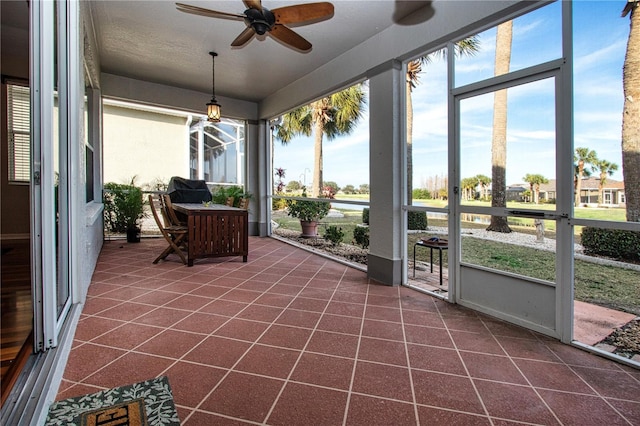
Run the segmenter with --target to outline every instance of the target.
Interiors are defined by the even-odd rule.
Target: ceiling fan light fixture
[[[334,12],[334,5],[328,2],[303,3],[285,6],[270,10],[262,5],[260,0],[242,0],[247,8],[242,14],[235,14],[217,11],[181,3],[176,3],[177,9],[182,12],[209,17],[238,20],[244,20],[246,27],[231,43],[231,47],[241,47],[245,45],[257,34],[260,40],[264,40],[263,35],[268,34],[285,45],[304,53],[311,51],[312,44],[287,26],[299,26],[311,24],[333,18]]]
[[[266,33],[270,28],[266,23],[257,21],[252,24],[255,31],[258,35],[262,35]]]
[[[220,122],[221,116],[221,105],[217,101],[215,97],[215,58],[218,54],[214,52],[208,52],[212,57],[212,97],[209,103],[206,104],[207,108],[207,120],[210,122]]]

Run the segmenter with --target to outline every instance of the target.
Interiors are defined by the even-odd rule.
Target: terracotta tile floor
[[[137,245],[114,241],[105,243],[92,282],[58,398],[71,397],[167,374],[183,425],[256,424],[283,425],[504,425],[527,424],[599,425],[640,424],[640,372],[539,335],[403,287],[389,287],[369,283],[365,273],[306,252],[274,239],[251,237],[249,262],[234,258],[200,260],[190,269],[174,259],[153,266],[151,262],[164,247],[162,240],[145,240]]]

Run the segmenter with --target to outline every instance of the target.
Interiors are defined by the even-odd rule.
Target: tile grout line
[[[369,298],[370,294],[371,284],[370,280],[367,280],[367,289],[365,298],[364,307],[361,320],[360,329],[358,336],[358,342],[356,346],[356,352],[354,356],[354,363],[350,380],[345,408],[342,425],[346,426],[351,402],[351,398],[354,392],[353,387],[355,379],[355,376],[358,365],[358,359],[362,337],[362,333],[363,333],[367,309],[369,305]]]
[[[492,338],[498,345],[515,368],[526,382],[528,387],[537,395],[539,399],[556,420],[559,425],[563,425],[563,423],[552,408],[548,404],[547,402],[538,391],[538,389],[533,385],[529,379],[523,372],[496,336],[490,329],[486,324],[483,318],[479,316],[479,321],[486,327],[490,334]]]
[[[603,395],[589,383],[588,383],[586,379],[576,371],[574,367],[583,368],[587,368],[591,369],[593,367],[576,365],[568,363],[563,359],[554,351],[543,341],[539,340],[543,343],[546,348],[559,360],[561,364],[565,366],[574,374],[588,387],[593,391],[595,395],[603,401],[619,415],[624,420],[631,425],[633,425],[633,423],[615,407],[609,402],[607,398]],[[604,370],[599,368],[594,368],[597,370]]]
[[[475,382],[471,376],[468,368],[452,335],[449,327],[443,317],[440,309],[437,304],[435,304],[436,308],[441,320],[443,323],[456,352],[461,363],[466,373],[466,376],[469,380],[478,398],[487,418],[489,421],[491,426],[496,426],[492,418],[489,413],[484,401],[480,394]]]
[[[281,283],[285,277],[292,277],[293,268],[287,272],[287,268],[278,268],[280,270],[276,272],[268,272],[265,265],[265,270],[257,270],[261,265],[252,265],[250,268],[244,269],[242,264],[235,269],[228,269],[231,261],[224,262],[225,266],[221,268],[208,267],[193,275],[214,273],[217,271],[222,274],[221,277],[233,277],[234,272],[245,271],[239,274],[244,276],[250,274],[252,276],[241,280],[233,287],[220,287],[226,290],[216,297],[192,294],[192,292],[215,284],[201,283],[176,277],[173,279],[165,278],[163,280],[170,280],[164,286],[153,289],[142,287],[140,285],[148,285],[147,278],[123,285],[112,282],[96,281],[100,284],[104,284],[102,290],[107,289],[107,291],[91,298],[96,300],[98,303],[115,301],[120,303],[91,314],[83,314],[83,320],[87,319],[104,320],[106,326],[113,322],[116,327],[90,337],[90,341],[82,341],[74,339],[78,345],[74,349],[77,349],[90,344],[94,346],[116,349],[120,351],[125,351],[125,355],[131,353],[174,361],[162,371],[166,372],[180,362],[188,363],[188,364],[206,366],[225,373],[213,383],[217,383],[197,404],[196,408],[175,404],[189,413],[185,413],[186,419],[193,419],[196,413],[204,413],[246,422],[247,424],[265,424],[275,412],[278,403],[282,398],[287,384],[298,384],[322,389],[333,390],[342,393],[346,393],[346,400],[342,423],[346,424],[353,407],[349,407],[353,401],[352,395],[374,397],[403,404],[411,403],[404,400],[397,400],[393,398],[378,396],[368,393],[369,390],[364,391],[367,393],[353,391],[358,363],[361,366],[364,362],[398,367],[396,364],[390,364],[389,361],[359,361],[358,356],[362,353],[366,354],[366,339],[400,343],[400,340],[394,340],[395,334],[373,333],[385,337],[364,336],[364,331],[369,330],[367,321],[373,321],[382,326],[388,323],[397,323],[387,318],[393,318],[384,314],[384,311],[376,309],[378,306],[383,307],[383,305],[375,305],[372,302],[382,303],[378,298],[386,293],[375,291],[369,279],[363,282],[368,287],[363,291],[353,291],[351,284],[341,288],[340,283],[350,282],[352,279],[354,283],[359,281],[356,276],[350,275],[348,267],[343,268],[339,278],[327,269],[327,274],[324,274],[324,267],[318,265],[314,261],[312,266],[315,268],[315,272],[311,278],[305,276],[295,277],[301,281],[308,280],[301,288],[293,283]],[[637,403],[637,401],[617,396],[605,397],[605,393],[612,393],[603,388],[604,393],[598,392],[594,386],[601,386],[591,375],[597,374],[599,376],[612,369],[598,364],[586,363],[586,360],[568,356],[572,354],[571,352],[566,353],[552,345],[551,342],[542,340],[535,332],[536,339],[552,353],[557,362],[551,360],[536,358],[537,353],[529,353],[522,357],[513,356],[504,348],[510,347],[508,341],[502,337],[514,337],[490,326],[491,323],[486,323],[489,320],[478,314],[468,318],[481,324],[485,330],[488,330],[493,340],[496,342],[505,355],[490,354],[488,352],[477,352],[472,350],[460,349],[459,345],[453,340],[453,335],[458,336],[459,331],[465,331],[454,326],[459,322],[452,323],[453,328],[443,320],[446,317],[449,318],[449,314],[455,314],[455,310],[450,312],[434,300],[432,302],[436,308],[437,317],[440,319],[464,369],[463,375],[451,374],[457,377],[464,377],[470,381],[484,411],[484,414],[468,412],[459,409],[440,407],[438,405],[429,405],[429,402],[436,403],[430,400],[425,401],[425,404],[417,404],[417,391],[413,379],[412,371],[432,371],[439,374],[450,374],[435,370],[412,368],[408,347],[414,344],[419,346],[440,348],[427,343],[409,343],[407,339],[408,331],[406,329],[409,311],[422,311],[415,306],[408,305],[405,310],[400,299],[400,326],[402,327],[402,337],[409,374],[416,423],[420,424],[419,407],[428,407],[455,413],[462,413],[476,416],[479,418],[486,417],[492,425],[502,421],[514,421],[508,417],[513,417],[509,412],[505,412],[507,418],[489,415],[487,405],[480,394],[481,382],[502,383],[522,388],[533,389],[534,392],[559,423],[562,424],[556,414],[542,397],[542,394],[548,390],[569,395],[594,397],[602,401],[626,422],[632,424],[613,404],[617,404],[616,401]],[[321,352],[308,351],[311,339],[316,332],[323,331],[331,334],[339,334],[344,336],[356,336],[354,328],[357,328],[356,317],[345,315],[344,312],[355,312],[350,307],[331,305],[332,303],[343,304],[361,304],[356,296],[340,298],[343,300],[337,300],[338,294],[344,291],[350,294],[364,294],[364,307],[360,316],[360,329],[357,335],[357,342],[348,390],[335,388],[333,382],[325,382],[330,384],[327,387],[315,383],[306,383],[305,381],[292,380],[295,369],[300,365],[303,354],[317,354],[329,357],[351,359],[351,358]],[[282,384],[272,404],[262,423],[216,412],[212,412],[201,408],[210,396],[233,371],[250,376],[269,378]],[[162,305],[155,305],[150,303],[140,303],[154,308],[128,321],[123,322],[117,318],[103,317],[101,314],[128,302],[139,303],[132,300],[113,299],[108,294],[115,294],[115,291],[126,288],[136,288],[143,291],[136,298],[152,295],[154,292],[166,291],[177,294],[188,294],[194,297],[205,298],[209,300],[205,305],[196,310],[186,308],[168,308],[187,313],[186,316],[165,326],[135,322],[159,309],[172,301],[163,303]],[[285,327],[310,330],[309,336],[301,349],[292,349],[299,350],[298,356],[289,371],[285,379],[270,376],[267,370],[263,374],[253,373],[249,371],[238,371],[233,369],[238,367],[242,359],[244,359],[250,350],[260,345],[274,348],[291,349],[281,345],[287,344],[286,335],[283,336],[286,340],[278,339],[275,344],[257,343],[269,330],[273,330],[276,325]],[[195,314],[200,313],[204,315],[216,315],[215,312],[202,312],[203,308],[218,300],[226,301],[227,299],[220,299],[234,290],[244,290],[263,294],[272,294],[283,298],[273,298],[273,305],[258,302],[259,297],[249,302],[229,300],[227,302],[245,305],[240,311],[229,317],[217,327],[208,333],[186,330],[180,330],[172,327],[189,318],[192,318]],[[516,362],[522,359],[528,361],[540,363],[543,367],[545,363],[551,363],[555,365],[563,365],[580,379],[594,394],[553,389],[557,386],[535,387],[523,371],[527,371],[525,363],[521,369]],[[235,340],[250,345],[235,361],[231,367],[227,368],[208,364],[206,357],[202,358],[203,362],[188,361],[183,358],[198,346],[202,345],[205,340],[213,336],[223,339]],[[510,382],[508,378],[499,379],[502,376],[498,374],[488,374],[486,379],[480,377],[475,378],[471,377],[469,368],[474,368],[473,364],[469,364],[469,367],[464,362],[463,355],[480,354],[503,359],[505,357],[509,358],[510,363],[516,368],[526,383],[521,384]],[[138,349],[143,345],[156,338],[165,331],[184,332],[184,333],[200,337],[198,343],[178,359],[171,356],[142,352]],[[155,334],[144,341],[129,349],[123,349],[112,346],[110,343],[102,344],[93,342],[113,331],[122,330],[124,326],[135,325],[140,327],[152,327],[153,330],[143,330],[145,333],[153,331]],[[288,312],[299,311],[304,313],[306,309],[289,308],[293,303],[293,301],[300,298],[326,301],[322,312],[319,312],[315,325],[311,327],[312,322],[293,321],[295,324],[276,324],[276,321]],[[242,320],[266,325],[266,329],[250,342],[251,336],[248,335],[246,340],[237,339],[229,336],[235,336],[229,333],[229,336],[216,336],[215,333],[228,324],[231,320]],[[63,379],[68,385],[66,391],[70,388],[77,385],[83,385],[90,388],[102,389],[100,386],[82,382],[122,358],[122,356],[114,359],[100,369],[89,373],[90,374],[79,382]],[[264,275],[266,290],[242,289],[241,286],[251,282],[256,282],[262,273],[280,275],[278,281],[270,282],[274,278],[270,275]],[[318,281],[318,287],[313,286],[313,282],[317,278],[321,280],[335,282],[337,279],[338,285],[333,287],[330,298],[326,299],[325,294],[311,292],[304,294],[305,291],[316,289],[319,291],[328,291],[321,281]],[[284,258],[271,259],[278,262],[272,265],[283,265],[293,254],[298,260],[295,265],[298,265],[298,269],[295,270],[304,272],[305,270],[299,268],[305,261],[303,258],[298,259],[298,254],[293,252],[287,253]],[[295,295],[270,292],[276,285],[285,285],[299,288]],[[178,291],[162,290],[170,286],[174,286],[182,282],[188,283],[196,287],[187,291],[186,293],[180,293]],[[639,378],[619,366],[612,372],[617,373],[620,372],[620,380],[623,375],[631,377],[631,383],[640,383]],[[269,310],[261,310],[260,306],[281,309],[275,319],[269,320]],[[330,322],[326,325],[330,327],[326,331],[319,328],[322,319],[330,314],[332,317]],[[333,326],[342,322],[340,318],[354,318],[354,320],[350,321],[349,328]],[[422,333],[438,327],[432,327],[427,325],[414,324],[421,327],[415,331],[418,333]],[[252,307],[259,308],[251,311],[253,318],[245,314],[246,318],[238,317]],[[266,251],[255,261],[270,258],[271,252]],[[158,272],[166,275],[175,275],[175,268]],[[310,306],[304,303],[300,306],[309,306],[311,309],[315,309],[310,301]],[[374,314],[372,319],[367,319],[367,313]],[[561,416],[564,413],[569,413],[560,409],[558,411]],[[299,317],[294,313],[291,319],[294,320]],[[136,271],[142,271],[142,265],[140,265],[141,269],[135,270],[134,273],[140,273]],[[327,311],[334,310],[341,313],[332,313]],[[193,330],[200,330],[201,328],[193,326]],[[581,398],[587,403],[590,398]],[[462,347],[466,347],[461,339],[460,343]],[[279,302],[285,303],[290,298],[284,307]],[[204,321],[208,321],[208,317],[202,317]],[[327,265],[329,262],[325,260],[323,265]],[[585,375],[583,372],[594,371]],[[491,406],[491,399],[486,402]],[[347,378],[345,375],[343,381],[346,382]],[[116,267],[107,269],[113,271]],[[151,271],[153,268],[143,268]],[[263,299],[269,304],[269,299]],[[114,274],[103,271],[105,274]],[[317,311],[308,311],[316,314]],[[102,278],[109,275],[101,275]],[[207,327],[201,330],[207,331]],[[165,363],[159,360],[159,364]],[[473,333],[483,335],[484,333]],[[522,421],[523,424],[530,423]],[[112,276],[107,279],[114,279]],[[375,296],[375,300],[372,299],[372,296]],[[500,339],[504,340],[504,345]],[[118,344],[118,340],[113,340]],[[233,358],[228,359],[233,362]],[[202,391],[206,392],[206,387]],[[290,357],[288,363],[293,357]],[[570,361],[564,361],[565,358]],[[217,408],[217,405],[211,405]],[[495,334],[492,329],[496,330]],[[264,311],[264,315],[260,315]],[[171,314],[171,318],[175,315]],[[117,288],[110,288],[112,286]]]
[[[404,308],[402,305],[402,299],[400,295],[400,286],[398,289],[398,296],[400,308],[400,316],[402,333],[406,359],[407,365],[412,396],[415,420],[417,426],[421,425],[417,402],[414,383],[410,358],[406,332],[405,328],[404,313]]]
[[[331,298],[328,299],[322,312],[318,318],[314,327],[309,335],[305,344],[301,350],[289,373],[284,381],[284,385],[282,386],[271,407],[264,419],[262,423],[266,423],[273,412],[287,384],[291,382],[291,377],[298,364],[315,333],[317,329],[317,327],[326,311],[339,286],[339,282],[333,291]],[[322,270],[321,266],[314,276],[310,278],[308,283],[303,287],[300,293],[306,288],[313,279]],[[346,272],[346,268],[342,274],[342,278]],[[286,307],[283,311],[283,314],[286,310]],[[326,265],[326,261],[323,265]],[[294,299],[292,299],[291,304]]]
[[[88,385],[88,383],[85,383],[85,380],[109,366],[130,353],[140,354],[140,352],[135,352],[135,349],[146,343],[163,332],[170,329],[171,326],[167,327],[157,326],[163,330],[132,348],[128,349],[116,348],[112,346],[104,345],[99,345],[101,346],[108,347],[120,350],[124,350],[125,352],[100,368],[96,370],[91,372],[88,376],[83,377],[81,381],[77,384],[83,384]],[[158,306],[150,311],[133,318],[125,323],[127,324],[137,324],[132,322],[154,311],[170,302],[166,302],[162,305]],[[184,354],[181,358],[177,359],[163,371],[159,374],[161,375],[165,373],[169,369],[178,362],[188,353],[189,353],[199,345],[195,345],[191,350]],[[100,313],[105,311],[122,305],[128,301],[123,301],[119,304],[99,312]],[[219,326],[216,330],[217,330],[224,325],[229,321],[236,317],[234,316]],[[150,355],[144,352],[141,353],[148,356],[158,356],[156,355]],[[228,291],[222,294],[225,294],[236,287],[231,287]],[[114,318],[102,317],[97,317],[100,318],[106,318],[112,320]],[[191,314],[184,318],[186,318],[190,316],[197,311],[195,311]],[[173,359],[175,358],[164,357],[160,357],[163,358]],[[208,334],[205,339],[211,335],[212,334]],[[167,285],[171,285],[169,282]],[[84,343],[90,343],[89,341]],[[152,307],[153,305],[148,304]],[[96,344],[95,342],[91,344]],[[95,386],[94,384],[90,386]],[[149,291],[153,292],[154,290]],[[217,298],[213,300],[217,300]]]
[[[254,340],[244,352],[236,361],[231,367],[227,369],[226,373],[219,379],[217,384],[208,392],[191,412],[184,421],[186,421],[196,412],[200,411],[200,408],[202,405],[213,393],[220,385],[230,374],[233,370],[253,347],[257,344],[258,340],[270,329],[270,325]],[[241,310],[232,317],[209,334],[207,337],[213,337],[213,334],[222,327],[250,306],[254,302],[247,304],[247,306]],[[174,365],[181,360],[183,360],[186,355],[190,353],[203,342],[206,338],[201,341],[201,342],[186,353],[178,360],[171,366],[167,367],[170,368]],[[282,278],[271,285],[270,289],[277,284],[281,280],[285,277],[289,275],[293,270],[292,268],[289,273],[281,277]],[[285,306],[282,311],[274,321],[278,319],[286,309]],[[294,296],[287,306],[289,306],[295,300]],[[305,285],[300,288],[298,294],[307,286]],[[294,253],[293,252],[288,254],[290,255]],[[311,257],[308,256],[304,258]],[[270,324],[273,325],[273,322]],[[267,289],[265,292],[269,290]]]

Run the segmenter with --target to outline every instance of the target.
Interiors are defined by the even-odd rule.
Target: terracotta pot
[[[317,237],[317,222],[315,221],[303,221],[301,220],[300,222],[302,230],[302,234],[301,236],[305,238],[310,238]]]

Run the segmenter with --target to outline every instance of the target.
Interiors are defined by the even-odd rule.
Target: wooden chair
[[[225,206],[233,207],[235,199],[233,198],[235,197],[228,197],[225,204],[227,205]]]
[[[171,199],[169,194],[161,194],[161,201],[163,202],[169,224],[169,225],[180,226],[186,226],[186,222],[179,220],[174,209],[173,208]]]
[[[156,223],[163,236],[170,245],[152,262],[155,264],[164,259],[171,253],[176,253],[181,259],[183,264],[187,264],[187,260],[183,252],[180,247],[186,240],[188,233],[188,229],[186,226],[172,225],[168,217],[170,215],[165,212],[161,198],[154,200],[154,194],[149,194],[149,204]],[[163,217],[162,219],[158,213],[158,209],[159,207]],[[158,203],[158,208],[156,206]]]

